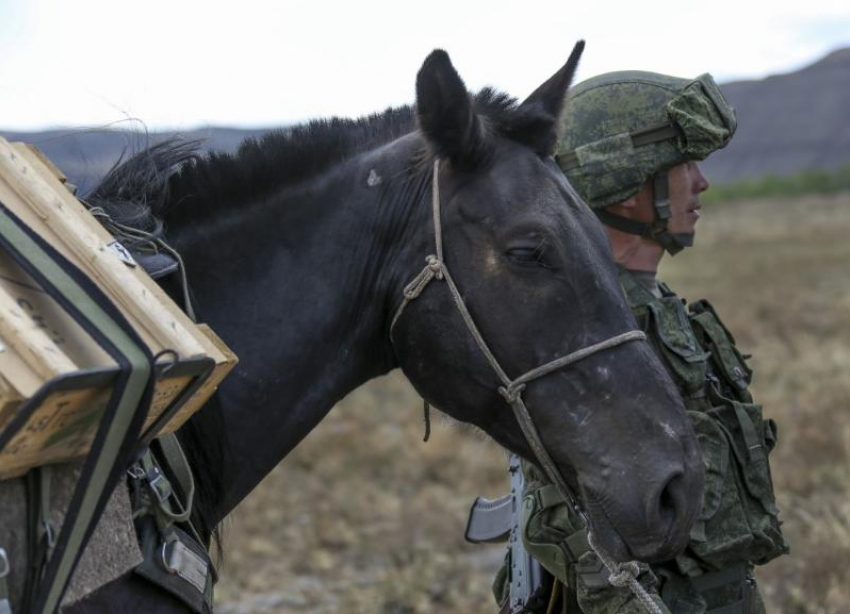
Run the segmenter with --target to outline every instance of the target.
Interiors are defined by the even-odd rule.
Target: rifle
[[[511,490],[509,494],[494,500],[478,497],[471,508],[466,530],[465,537],[470,543],[497,543],[508,541],[509,545],[508,571],[510,588],[507,610],[510,614],[518,614],[531,611],[545,604],[551,583],[544,580],[547,574],[536,560],[532,558],[523,546],[521,533],[522,527],[522,500],[525,481],[519,457],[511,453],[509,463],[510,482]]]

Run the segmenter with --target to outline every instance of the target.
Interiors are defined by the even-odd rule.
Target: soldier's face
[[[668,226],[669,232],[674,233],[691,234],[695,232],[695,226],[700,216],[699,211],[700,207],[699,194],[709,188],[709,184],[696,162],[690,161],[671,168],[668,172],[669,193],[671,210],[671,216]]]

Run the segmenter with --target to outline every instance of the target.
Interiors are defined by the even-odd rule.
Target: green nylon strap
[[[716,571],[708,572],[701,576],[692,577],[691,581],[695,589],[700,593],[705,593],[725,586],[738,585],[740,589],[740,599],[734,602],[708,610],[705,614],[749,614],[750,590],[748,583],[748,563],[740,562]]]
[[[730,401],[733,407],[741,429],[747,448],[748,461],[752,462],[758,460],[763,460],[766,456],[766,452],[759,436],[756,432],[755,427],[745,408],[738,401]]]
[[[6,578],[10,571],[10,567],[7,555],[5,550],[0,546],[0,614],[12,614],[11,606],[9,600],[9,596],[7,582]]]
[[[626,233],[653,239],[657,238],[666,229],[666,220],[664,225],[641,222],[620,216],[604,209],[593,209],[594,214],[598,217],[601,222],[606,225]]]
[[[723,586],[745,581],[747,576],[747,563],[739,562],[741,563],[732,564],[719,570],[707,572],[700,576],[690,577],[694,587],[698,592],[706,592]]]
[[[588,539],[588,533],[587,529],[582,529],[573,533],[562,541],[572,557],[574,562],[577,562],[584,553],[592,551]]]
[[[667,170],[660,170],[653,177],[654,204],[657,220],[662,220],[666,223],[671,216],[668,174]]]
[[[140,464],[145,476],[148,488],[155,499],[150,503],[155,508],[150,510],[153,514],[161,531],[165,530],[174,523],[188,523],[191,512],[191,498],[195,492],[193,482],[186,502],[180,500],[170,481],[163,470],[163,464],[149,448],[141,455]],[[182,489],[184,488],[180,477],[176,477]],[[176,471],[169,466],[171,471],[174,476]],[[188,470],[188,464],[184,469],[177,471]]]
[[[183,496],[181,506],[186,514],[190,514],[194,495],[195,487],[193,475],[175,433],[170,433],[161,436],[157,439],[164,458],[165,464],[177,481]]]
[[[572,533],[562,541],[566,553],[571,560],[570,562],[575,563],[585,552],[589,552],[591,549],[588,539],[588,530],[585,528]],[[552,484],[547,484],[536,491],[535,493],[540,511],[548,509],[558,505],[566,505],[567,503],[557,488]]]
[[[40,606],[32,614],[51,614],[56,611],[89,528],[95,520],[94,512],[129,429],[135,413],[143,398],[153,368],[146,352],[111,316],[28,235],[23,231],[5,209],[0,206],[0,234],[17,251],[96,327],[126,360],[130,367],[114,418],[108,428],[98,457],[94,464],[90,480],[81,499],[76,521],[72,527],[63,526],[61,533],[69,533],[62,552],[54,552],[54,557],[59,557],[58,563],[51,561],[51,567],[55,565],[56,572],[44,598],[39,595]]]
[[[52,519],[50,505],[51,466],[47,465],[37,468],[39,484],[39,501],[41,528],[45,532],[49,547],[52,547],[55,540],[55,528]]]
[[[707,610],[705,614],[749,614],[747,603],[744,599],[742,599],[731,604],[709,610]]]
[[[170,433],[157,437],[164,464],[177,481],[182,495],[182,500],[175,496],[184,517],[181,521],[188,527],[191,536],[201,545],[205,544],[190,520],[195,490],[194,478],[188,462],[183,452],[175,433]]]
[[[544,510],[567,502],[554,484],[547,484],[536,491],[535,495],[538,499],[538,503],[541,510]]]
[[[681,131],[676,124],[667,123],[644,130],[630,133],[633,148],[635,148],[675,138],[681,135]],[[556,156],[556,160],[560,168],[565,172],[582,166],[574,149]]]

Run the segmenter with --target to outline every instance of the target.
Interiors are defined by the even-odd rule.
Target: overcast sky
[[[416,72],[430,49],[445,48],[471,91],[490,84],[522,99],[563,64],[577,38],[586,38],[587,46],[578,74],[579,80],[610,70],[643,69],[690,77],[708,71],[721,81],[795,71],[839,47],[850,46],[850,0],[754,1],[741,0],[613,2],[602,0],[424,0],[416,2],[401,0],[238,0],[234,2],[187,2],[180,0],[0,0],[0,128],[15,130],[61,126],[104,125],[138,118],[152,129],[169,128],[186,129],[207,124],[261,127],[279,125],[321,116],[358,116],[413,101]]]

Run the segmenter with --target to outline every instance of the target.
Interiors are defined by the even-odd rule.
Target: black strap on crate
[[[57,610],[75,567],[118,480],[131,462],[153,393],[154,357],[126,319],[105,294],[87,276],[17,218],[4,204],[0,201],[0,246],[117,362],[119,369],[106,407],[58,536],[55,548],[34,592],[34,602],[27,611],[33,614],[52,614]],[[0,451],[23,428],[38,405],[40,394],[17,409],[15,417],[0,434]]]

